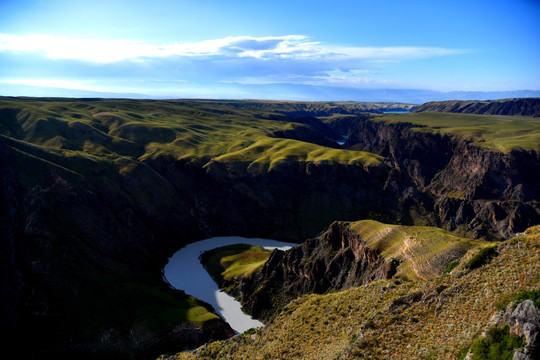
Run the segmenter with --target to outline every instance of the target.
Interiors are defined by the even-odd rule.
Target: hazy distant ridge
[[[415,109],[413,112],[439,112],[462,113],[473,114],[496,115],[511,115],[540,117],[540,98],[522,98],[520,99],[508,99],[489,101],[452,101],[430,102],[424,104]]]
[[[416,104],[422,104],[429,101],[462,100],[487,100],[513,98],[527,98],[540,97],[540,90],[494,91],[490,92],[480,91],[462,91],[444,92],[422,89],[366,89],[345,87],[323,86],[281,83],[283,84],[246,85],[251,98],[279,100],[324,101],[351,101],[374,102],[396,102]],[[120,93],[48,87],[31,86],[16,84],[0,83],[0,96],[9,96],[52,97],[78,97],[122,98],[145,99],[199,98],[209,98],[201,94],[193,94],[186,96],[179,87],[178,92],[172,91],[170,95],[143,93]],[[230,93],[224,93],[220,98],[228,98]]]

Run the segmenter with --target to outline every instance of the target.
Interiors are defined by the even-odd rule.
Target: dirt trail
[[[405,238],[402,252],[405,258],[409,261],[410,261],[413,269],[413,271],[417,277],[423,280],[427,280],[427,277],[423,276],[420,272],[416,263],[413,259],[413,256],[409,252],[411,244],[411,240],[410,236],[405,236]]]

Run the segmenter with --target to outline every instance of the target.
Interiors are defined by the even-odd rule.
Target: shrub
[[[449,274],[453,269],[459,265],[459,260],[457,260],[452,262],[451,262],[447,264],[444,271],[441,276],[442,277],[443,277]]]
[[[500,327],[494,327],[490,329],[485,337],[475,340],[471,346],[472,360],[510,360],[513,358],[514,350],[524,346],[524,340],[518,337],[510,334],[508,324]]]
[[[477,255],[476,255],[464,265],[465,268],[470,269],[475,269],[480,267],[490,262],[498,253],[495,246],[487,247],[480,250]]]
[[[530,291],[524,291],[515,295],[512,299],[516,304],[518,304],[522,302],[522,301],[529,300],[533,301],[535,307],[540,308],[540,290],[532,290]]]

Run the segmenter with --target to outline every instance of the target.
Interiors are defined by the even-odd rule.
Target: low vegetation
[[[126,317],[125,326],[133,326],[134,329],[141,326],[150,330],[158,332],[162,329],[167,329],[174,325],[186,320],[197,326],[202,326],[206,321],[220,318],[207,308],[197,299],[193,297],[185,297],[172,291],[165,289],[147,287],[136,283],[128,283],[112,291],[118,297],[116,302],[129,309],[129,311],[135,314],[136,320],[134,325],[129,323],[130,317]]]
[[[540,289],[535,289],[537,290],[524,291],[515,295],[512,299],[513,304],[518,304],[526,300],[531,300],[534,304],[535,307],[540,308]]]
[[[210,343],[190,353],[174,354],[173,359],[237,359],[241,358],[258,359],[350,359],[355,358],[378,359],[455,359],[473,344],[481,351],[486,348],[490,351],[495,348],[505,351],[516,344],[512,338],[500,336],[501,330],[492,331],[495,339],[503,339],[501,343],[477,341],[483,332],[491,328],[489,320],[497,312],[496,301],[538,288],[540,277],[540,227],[531,228],[520,238],[497,245],[498,256],[481,268],[465,270],[464,265],[475,255],[476,251],[469,252],[455,269],[440,281],[436,279],[425,281],[382,280],[363,286],[324,295],[307,295],[292,301],[271,323],[251,334],[240,335],[225,341]]]
[[[505,152],[512,149],[529,149],[540,151],[540,123],[537,119],[530,117],[487,115],[440,113],[424,113],[392,114],[387,114],[374,118],[378,121],[391,122],[389,123],[405,122],[413,124],[414,130],[460,136],[471,140],[473,144],[499,150]]]
[[[509,360],[513,359],[514,351],[524,345],[524,340],[512,334],[510,334],[508,325],[504,325],[502,326],[492,327],[487,333],[485,337],[480,337],[474,341],[470,348],[471,360]],[[459,358],[464,359],[464,356]]]
[[[239,277],[247,277],[267,261],[272,251],[259,246],[255,246],[244,244],[235,244],[214,249],[206,252],[201,255],[201,262],[209,273],[215,279],[229,281]]]
[[[497,255],[497,251],[495,246],[491,246],[493,247],[487,247],[482,249],[472,258],[463,266],[467,269],[475,269],[484,265],[490,262],[492,258],[496,256]]]
[[[359,234],[368,247],[378,250],[385,259],[398,259],[400,263],[396,276],[411,280],[418,279],[427,279],[441,276],[448,264],[459,259],[469,250],[476,247],[481,247],[486,244],[481,241],[476,241],[458,237],[449,232],[435,227],[423,226],[413,226],[391,225],[371,220],[365,220],[351,223],[351,228]]]
[[[446,265],[445,269],[442,274],[441,277],[448,276],[446,275],[450,274],[453,269],[459,265],[459,261],[452,261]]]

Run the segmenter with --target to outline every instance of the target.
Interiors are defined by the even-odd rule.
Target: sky
[[[349,1],[283,0],[211,0],[186,1],[176,0],[83,1],[69,0],[0,0],[0,95],[34,95],[36,86],[43,87],[41,94],[55,96],[60,88],[70,91],[90,91],[114,94],[137,94],[145,97],[220,98],[252,98],[319,100],[326,95],[348,99],[350,94],[368,89],[422,89],[440,91],[487,91],[540,90],[540,0],[442,1],[364,0]]]

